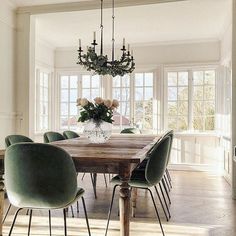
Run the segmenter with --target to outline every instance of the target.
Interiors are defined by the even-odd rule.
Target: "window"
[[[36,130],[37,132],[46,131],[49,129],[49,81],[50,75],[51,74],[40,71],[39,70],[37,74],[37,78],[36,85],[37,85],[36,90]]]
[[[134,80],[134,122],[137,127],[142,130],[143,129],[153,129],[153,73],[135,73]]]
[[[95,98],[100,96],[100,76],[98,75],[90,76],[92,75],[82,75],[82,96],[80,97],[87,98],[89,100],[93,100]]]
[[[215,70],[189,69],[190,70],[174,71],[167,72],[167,102],[168,128],[173,129],[177,131],[190,130],[207,131],[215,129]]]
[[[186,71],[183,71],[179,72],[169,72],[168,75],[168,126],[170,129],[179,130],[187,130],[188,128],[188,72]]]
[[[127,127],[130,127],[130,117],[131,113],[130,106],[130,77],[131,76],[127,75],[123,77],[118,76],[114,77],[112,83],[112,95],[113,99],[117,99],[118,100],[120,105],[119,106],[113,117],[114,123],[113,122],[114,127],[116,127],[120,129],[123,129]]]
[[[72,130],[77,130],[77,123],[79,112],[76,102],[77,98],[81,97],[86,98],[90,100],[94,99],[96,97],[100,96],[101,85],[100,77],[95,75],[96,76],[86,75],[61,75],[60,78],[60,129],[65,130],[67,129]]]
[[[138,128],[141,130],[153,130],[153,73],[135,73],[132,78],[130,75],[128,75],[122,77],[118,76],[114,77],[112,81],[112,98],[119,101],[120,105],[117,111],[114,115],[114,127],[121,129],[133,126]]]
[[[72,129],[72,130],[77,128],[77,121],[78,109],[76,105],[76,103],[78,96],[78,76],[74,75],[72,76],[61,76],[60,79],[60,128],[63,129]]]

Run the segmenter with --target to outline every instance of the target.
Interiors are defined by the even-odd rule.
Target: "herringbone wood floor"
[[[194,172],[172,171],[173,187],[171,194],[172,203],[170,208],[172,216],[171,221],[167,223],[159,206],[159,211],[161,215],[164,228],[167,236],[236,236],[236,202],[231,199],[231,194],[230,187],[222,177],[200,172]],[[82,182],[80,174],[78,180],[79,184],[85,188],[86,192],[85,196],[91,227],[92,235],[104,235],[104,231],[108,209],[110,201],[112,188],[110,183],[106,189],[102,174],[98,178],[98,200],[94,199],[91,182],[88,173]],[[131,235],[139,236],[160,235],[159,226],[156,221],[155,214],[151,200],[146,191],[139,191],[137,205],[136,218],[132,218],[131,231]],[[68,226],[68,235],[87,235],[86,226],[84,219],[83,211],[80,204],[80,211],[77,216],[76,209],[74,205],[75,218],[71,218],[71,211],[69,211]],[[47,212],[39,211],[34,211],[32,226],[32,235],[49,235]],[[53,226],[53,235],[63,235],[63,220],[61,211],[54,211],[52,214],[53,218],[52,222]],[[112,216],[113,222],[111,223],[109,235],[119,236],[118,209],[118,195],[117,193]],[[13,235],[27,235],[27,230],[28,218],[23,211],[17,222]],[[15,209],[12,209],[5,223],[4,230],[4,235],[8,235],[7,234]],[[8,203],[6,200],[6,208]]]

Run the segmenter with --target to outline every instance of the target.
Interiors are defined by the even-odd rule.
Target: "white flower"
[[[112,101],[108,99],[109,100],[104,100],[104,104],[107,108],[111,108],[112,105]]]
[[[89,101],[85,98],[82,98],[80,101],[80,105],[83,107],[87,105],[88,105]]]
[[[117,108],[119,107],[119,101],[115,99],[112,101],[112,107]]]
[[[102,98],[100,97],[96,97],[94,100],[97,105],[98,103],[98,105],[103,103],[104,102]]]
[[[81,98],[78,98],[77,101],[77,106],[80,106],[81,104]]]

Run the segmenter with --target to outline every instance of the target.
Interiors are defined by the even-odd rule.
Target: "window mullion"
[[[188,112],[189,110],[188,115],[188,128],[189,130],[193,130],[193,72],[194,71],[190,70],[188,72],[189,77],[188,92]]]

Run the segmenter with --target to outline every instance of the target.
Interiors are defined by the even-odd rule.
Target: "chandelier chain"
[[[102,56],[103,54],[103,27],[104,29],[103,22],[103,0],[101,0],[101,22],[100,26],[101,32],[101,49],[100,50]]]
[[[116,0],[112,0],[112,63],[114,63],[115,57],[115,5],[114,1]]]

